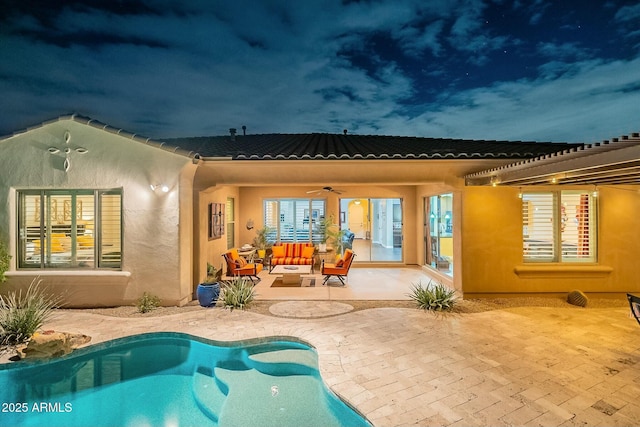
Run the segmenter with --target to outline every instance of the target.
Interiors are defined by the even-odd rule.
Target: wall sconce
[[[150,187],[152,191],[160,190],[161,191],[165,193],[166,193],[169,191],[169,187],[167,185],[163,184],[151,184]]]
[[[598,196],[598,190],[597,186],[594,186],[594,191],[593,189],[592,196],[595,198],[599,197]]]
[[[518,191],[518,198],[521,199],[522,199],[523,195],[521,188],[519,188]]]
[[[247,231],[248,230],[250,230],[254,228],[254,221],[251,219],[249,219],[246,224]]]

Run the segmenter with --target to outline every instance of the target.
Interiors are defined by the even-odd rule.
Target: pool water
[[[151,333],[124,338],[84,348],[66,357],[47,362],[22,362],[0,365],[0,425],[9,426],[295,426],[372,426],[367,420],[326,388],[319,374],[317,353],[312,347],[300,342],[281,339],[265,339],[232,343],[215,342],[179,333]]]

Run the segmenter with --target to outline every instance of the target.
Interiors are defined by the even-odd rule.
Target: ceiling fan
[[[326,186],[316,190],[307,191],[306,193],[309,194],[318,194],[326,192],[330,193],[341,194],[343,193],[343,190],[338,190],[333,188],[329,186]]]

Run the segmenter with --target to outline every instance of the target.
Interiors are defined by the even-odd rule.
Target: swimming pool
[[[47,362],[22,362],[0,365],[0,425],[12,426],[284,426],[372,426],[369,422],[329,390],[323,383],[319,373],[317,353],[310,345],[288,339],[277,338],[228,343],[215,342],[180,333],[149,333],[115,340],[80,349],[66,357]]]

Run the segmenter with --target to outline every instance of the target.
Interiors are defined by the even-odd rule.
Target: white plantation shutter
[[[18,262],[19,268],[120,268],[122,257],[122,199],[121,190],[26,190],[18,192],[18,227],[20,231]]]
[[[270,236],[268,240],[282,242],[307,242],[309,241],[318,242],[320,238],[318,230],[318,222],[325,214],[325,207],[326,201],[321,199],[277,199],[273,200],[265,200],[263,205],[264,209],[264,224],[276,231]]]
[[[562,201],[561,205],[562,221],[561,231],[562,249],[562,259],[565,261],[578,262],[583,261],[595,261],[595,213],[592,195],[588,192],[562,192]]]
[[[525,262],[595,262],[595,205],[593,197],[589,192],[573,191],[561,191],[563,192],[527,193],[522,194],[523,244],[523,258]]]
[[[555,198],[553,193],[526,193],[522,195],[523,217],[523,240],[524,260],[527,261],[549,262],[554,260],[555,247],[554,226],[554,200]]]
[[[120,191],[98,191],[99,209],[99,216],[100,220],[98,233],[99,245],[99,267],[119,268],[121,266],[122,254],[122,197]]]

